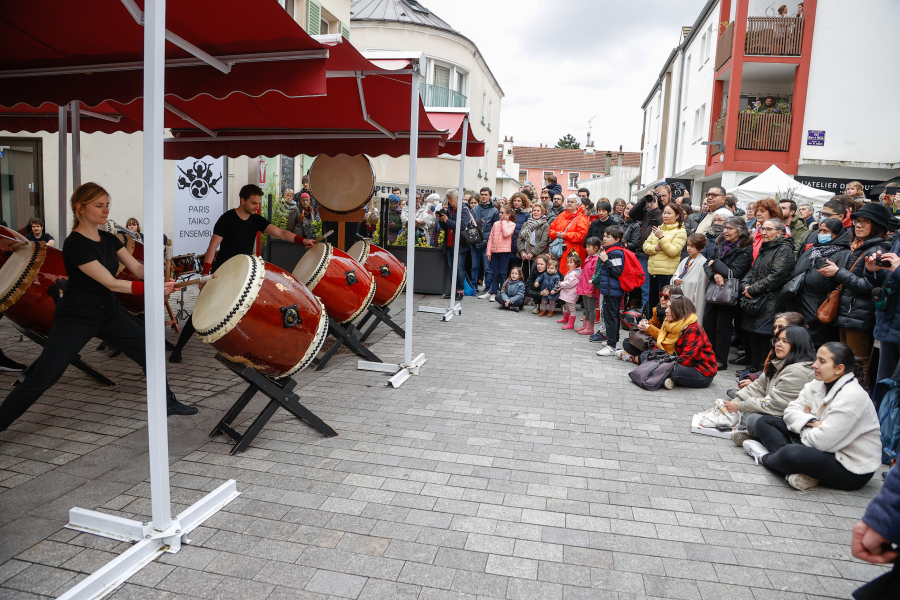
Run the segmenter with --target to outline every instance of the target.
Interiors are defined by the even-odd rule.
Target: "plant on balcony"
[[[727,112],[727,106],[723,106],[721,112],[720,117],[715,123],[714,129],[718,132],[722,132],[724,131]]]
[[[721,21],[719,25],[719,35],[721,36],[727,29],[730,26],[731,22],[729,21]]]

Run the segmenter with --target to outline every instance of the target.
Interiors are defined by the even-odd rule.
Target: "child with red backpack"
[[[620,283],[620,279],[625,269],[625,250],[621,242],[624,235],[622,228],[617,225],[608,226],[603,235],[603,247],[598,254],[598,264],[591,282],[599,291],[603,298],[602,307],[602,316],[605,330],[605,334],[598,332],[592,336],[591,341],[605,342],[606,346],[599,351],[597,355],[606,356],[614,354],[619,337],[619,315],[621,299],[624,293]]]

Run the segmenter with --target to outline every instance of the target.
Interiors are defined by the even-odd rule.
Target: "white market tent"
[[[789,198],[799,204],[806,203],[812,204],[816,211],[820,210],[825,203],[833,198],[834,194],[808,186],[797,181],[774,165],[752,180],[729,191],[732,193],[738,206],[744,209],[751,203],[767,198],[781,199]]]

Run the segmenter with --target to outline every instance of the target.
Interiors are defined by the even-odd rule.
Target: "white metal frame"
[[[146,368],[151,499],[151,522],[139,522],[95,511],[72,508],[68,528],[135,544],[125,552],[63,594],[61,600],[85,600],[102,598],[163,552],[177,553],[183,543],[190,543],[187,534],[239,495],[234,479],[228,481],[174,518],[171,514],[167,426],[164,318],[162,303],[149,302],[145,308]],[[147,298],[162,297],[164,279],[162,243],[163,230],[164,183],[163,166],[165,42],[165,0],[146,0],[142,21],[144,25],[143,177],[145,244],[145,286]],[[71,103],[73,139],[73,178],[76,188],[80,183],[80,137],[78,125],[80,107],[77,101]],[[64,209],[65,179],[61,177],[60,222],[62,227],[67,215]],[[61,149],[65,148],[65,107],[59,113]],[[64,174],[65,154],[61,151],[60,172]],[[121,0],[126,7],[133,3],[129,0]]]

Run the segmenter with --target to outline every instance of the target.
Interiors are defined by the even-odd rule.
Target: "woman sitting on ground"
[[[773,339],[774,355],[768,363],[760,377],[736,393],[733,400],[725,402],[726,409],[730,412],[741,412],[743,425],[747,429],[737,431],[732,434],[732,440],[738,445],[742,445],[743,441],[755,436],[755,424],[762,415],[782,416],[788,404],[797,398],[805,385],[814,379],[813,363],[816,356],[809,334],[805,328],[797,326],[788,326],[777,330]]]
[[[791,486],[801,491],[820,484],[839,490],[858,490],[867,483],[881,464],[881,444],[879,422],[873,403],[860,382],[861,364],[848,346],[839,342],[828,342],[819,348],[813,365],[816,380],[807,384],[796,399],[788,405],[782,417],[764,416],[756,421],[756,433],[760,441],[750,439],[743,441],[743,447],[756,462],[784,476]]]
[[[675,384],[692,388],[704,388],[710,385],[716,373],[715,356],[703,328],[699,324],[694,305],[689,299],[680,294],[672,294],[656,342],[657,348],[678,357],[677,363],[665,385],[666,389],[673,389]],[[640,364],[648,358],[650,351],[646,351],[633,361]],[[620,359],[625,352],[619,349],[616,354]]]

